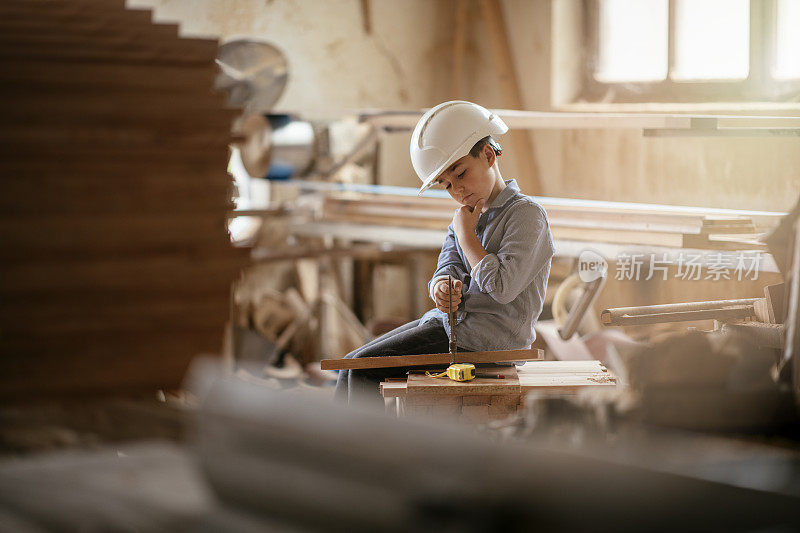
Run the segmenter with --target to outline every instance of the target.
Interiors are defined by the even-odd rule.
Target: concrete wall
[[[306,115],[329,115],[347,109],[382,108],[416,109],[431,105],[431,101],[445,96],[437,91],[446,75],[442,68],[449,60],[447,45],[450,33],[446,15],[452,2],[432,2],[424,0],[375,0],[371,2],[371,33],[365,33],[360,0],[128,0],[128,7],[148,7],[154,9],[154,20],[162,22],[179,22],[183,36],[216,36],[223,40],[244,36],[266,39],[286,53],[290,69],[289,84],[276,106],[284,110],[302,111]]]

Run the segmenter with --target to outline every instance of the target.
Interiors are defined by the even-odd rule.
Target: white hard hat
[[[501,135],[508,131],[508,127],[498,116],[481,106],[467,101],[449,101],[438,105],[426,112],[417,123],[411,138],[410,149],[411,162],[417,174],[423,183],[418,193],[420,194],[430,187],[438,176],[457,160],[467,155],[477,142],[487,136]]]

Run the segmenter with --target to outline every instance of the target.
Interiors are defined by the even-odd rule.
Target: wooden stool
[[[524,396],[531,391],[544,391],[571,394],[586,388],[616,386],[616,378],[598,361],[530,361],[518,367],[480,367],[476,369],[476,378],[468,382],[456,382],[446,378],[427,377],[423,371],[411,371],[407,378],[392,379],[381,383],[380,390],[384,398],[397,398],[397,416],[419,416],[433,418],[446,418],[468,423],[485,423],[492,420],[505,418],[517,411],[524,401]],[[502,374],[505,379],[497,379]]]

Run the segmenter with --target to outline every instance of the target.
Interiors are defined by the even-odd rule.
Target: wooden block
[[[772,313],[768,300],[765,298],[758,298],[754,303],[754,308],[756,319],[761,322],[766,323],[775,323],[771,321],[774,320],[774,313]]]
[[[520,401],[520,395],[492,395],[491,398],[490,405],[494,406],[503,407],[512,407],[516,408]]]
[[[430,413],[430,406],[422,406],[410,405],[407,401],[404,406],[404,413],[406,416],[421,417],[428,416]]]
[[[413,394],[407,396],[406,400],[409,405],[420,406],[458,406],[462,405],[462,396],[437,395]]]
[[[783,323],[785,320],[785,286],[784,282],[779,284],[769,285],[764,288],[765,295],[767,303],[768,319],[766,322],[773,323]]]
[[[489,410],[489,416],[499,418],[504,418],[517,412],[518,408],[518,405],[495,405],[493,404],[488,406]]]
[[[467,395],[462,397],[462,405],[466,406],[487,405],[491,403],[491,395]]]
[[[380,385],[380,391],[384,398],[404,398],[406,394],[406,384],[404,380],[402,383],[392,382],[382,382]]]
[[[785,324],[775,324],[751,321],[752,322],[724,324],[721,329],[724,331],[735,331],[740,333],[747,337],[750,341],[762,347],[781,349],[785,347]]]
[[[437,417],[441,418],[448,417],[457,417],[461,414],[462,406],[459,404],[441,404],[429,406],[429,415],[433,417]]]
[[[489,405],[485,406],[463,406],[461,409],[460,421],[471,423],[486,423],[489,419]]]

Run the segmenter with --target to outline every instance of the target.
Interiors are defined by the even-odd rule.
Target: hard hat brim
[[[414,161],[414,139],[421,134],[420,128],[426,121],[426,117],[442,107],[454,104],[463,103],[480,109],[489,116],[483,117],[489,122],[479,124],[477,128],[454,150],[448,159],[422,179],[423,183],[418,192],[418,196],[432,186],[438,177],[457,160],[467,155],[475,144],[486,136],[495,136],[504,134],[508,131],[508,127],[500,117],[471,102],[454,101],[441,104],[426,113],[418,123],[412,135],[412,165]],[[419,176],[419,171],[416,164],[413,165]]]
[[[501,122],[502,126],[495,128],[495,131],[491,133],[477,131],[472,133],[446,161],[426,178],[418,192],[418,196],[428,189],[433,186],[437,178],[449,167],[456,161],[467,155],[476,143],[488,135],[500,135],[504,133],[509,129]]]
[[[473,132],[445,162],[427,177],[423,184],[418,192],[418,196],[433,185],[440,174],[441,174],[456,161],[469,154],[469,152],[474,144],[484,137],[480,132]]]

